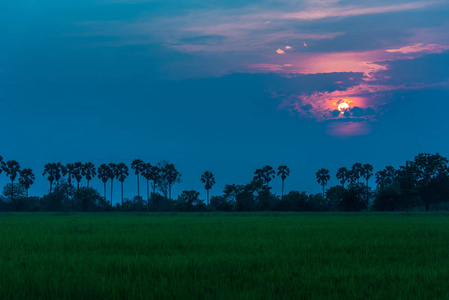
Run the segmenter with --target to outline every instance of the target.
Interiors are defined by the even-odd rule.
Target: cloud
[[[279,47],[276,51],[276,53],[280,54],[284,54],[286,52],[281,49]]]
[[[396,49],[388,49],[385,51],[393,53],[397,52],[405,54],[422,52],[431,53],[440,53],[444,51],[449,50],[449,46],[434,44],[428,44],[426,45],[422,43],[417,43],[410,45],[406,46]]]
[[[327,18],[337,17],[341,18],[348,17],[373,14],[378,14],[421,9],[435,4],[439,2],[425,1],[417,2],[400,4],[380,6],[365,7],[361,6],[348,6],[340,7],[336,6],[325,9],[322,8],[318,9],[313,9],[290,13],[283,14],[282,18],[286,19],[305,20],[317,20]]]

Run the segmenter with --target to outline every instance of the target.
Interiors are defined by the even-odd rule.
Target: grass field
[[[188,299],[387,299],[449,299],[449,215],[401,214],[221,214],[214,215],[188,214],[65,214],[0,214],[0,299]]]

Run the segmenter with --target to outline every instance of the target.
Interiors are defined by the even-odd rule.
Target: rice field
[[[240,214],[67,214],[31,213],[27,214],[0,214],[0,299],[283,299],[449,299],[449,215],[407,214],[274,214]]]

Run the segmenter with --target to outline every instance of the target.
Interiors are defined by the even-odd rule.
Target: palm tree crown
[[[207,205],[209,205],[209,191],[215,183],[215,179],[213,173],[209,171],[205,171],[203,175],[201,177],[201,182],[205,183],[205,188],[207,192]]]

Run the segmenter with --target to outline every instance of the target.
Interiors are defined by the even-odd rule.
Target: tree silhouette
[[[140,173],[144,170],[145,166],[145,163],[140,159],[136,159],[132,161],[131,168],[132,169],[135,171],[135,175],[137,176],[137,185],[138,195],[140,198],[140,194],[139,177]]]
[[[7,161],[5,165],[3,166],[2,167],[6,174],[10,178],[12,187],[14,189],[14,184],[15,178],[16,180],[17,175],[20,171],[20,166],[18,162],[14,160],[9,160],[11,161]],[[12,190],[12,199],[10,200],[14,200],[14,191],[15,190]]]
[[[121,195],[122,207],[123,205],[123,199],[124,201],[123,192],[123,184],[125,180],[129,174],[129,170],[127,166],[123,163],[118,163],[115,169],[115,175],[117,179],[121,184]]]
[[[256,169],[255,173],[254,171],[255,176],[253,178],[254,181],[260,181],[268,187],[269,183],[275,176],[275,170],[270,166],[266,165],[261,169]]]
[[[371,177],[373,174],[373,166],[370,164],[364,164],[362,168],[362,172],[363,176],[366,180],[366,186],[368,189],[368,182]]]
[[[26,189],[26,195],[28,199],[28,191],[30,187],[34,182],[35,178],[35,176],[32,170],[33,169],[26,168],[20,171],[20,176],[19,181],[22,186]]]
[[[59,186],[60,179],[63,178],[61,177],[66,175],[64,175],[66,172],[66,167],[64,166],[59,162],[54,164],[55,172],[54,179]]]
[[[3,162],[3,158],[4,157],[0,156],[0,175],[2,173],[3,169],[3,168],[5,165],[4,160]]]
[[[278,171],[277,176],[281,176],[282,184],[281,200],[282,198],[283,200],[284,192],[284,182],[286,178],[290,175],[290,170],[286,165],[282,165],[278,167]]]
[[[56,164],[54,163],[47,163],[44,167],[43,177],[47,175],[47,179],[50,183],[50,195],[52,192],[53,182],[54,182],[56,178],[57,168]]]
[[[111,206],[113,206],[113,181],[116,175],[116,172],[117,164],[113,163],[109,163],[108,166],[109,167],[108,174],[111,181]]]
[[[77,189],[78,191],[80,187],[80,183],[83,177],[83,170],[84,166],[82,162],[75,162],[74,165],[75,169],[74,170],[74,177],[77,182]]]
[[[329,170],[323,168],[319,170],[318,170],[316,174],[317,181],[321,186],[322,184],[323,192],[323,199],[325,196],[324,190],[325,186],[330,179]]]
[[[160,170],[160,176],[159,178],[160,186],[163,190],[165,194],[165,195],[167,199],[167,189],[168,191],[168,196],[170,200],[171,198],[171,189],[174,184],[181,181],[181,174],[178,172],[173,164],[166,161],[161,161],[163,162],[158,163],[158,167]]]
[[[72,178],[75,179],[75,173],[76,171],[75,164],[71,163],[67,163],[64,169],[63,167],[61,170],[62,175],[65,176],[67,175],[67,181],[70,186],[72,186]]]
[[[353,178],[354,182],[356,180],[358,184],[359,182],[359,180],[362,175],[363,171],[363,165],[360,163],[355,163],[352,167],[351,171],[351,175],[352,175],[354,179]]]
[[[215,179],[213,173],[209,171],[205,171],[203,175],[201,177],[201,182],[204,183],[205,183],[205,188],[207,192],[207,205],[209,205],[210,204],[209,199],[209,191],[215,183]]]
[[[88,162],[84,164],[82,168],[82,175],[86,178],[87,182],[87,187],[89,187],[90,180],[92,180],[96,175],[96,169],[94,164],[90,162]]]
[[[109,165],[105,164],[101,164],[98,169],[98,178],[103,182],[104,186],[104,198],[106,202],[106,184],[110,177],[111,172],[112,173]],[[110,200],[112,201],[112,199]],[[111,203],[112,206],[112,202]]]
[[[349,172],[347,168],[346,167],[343,167],[339,168],[336,174],[336,177],[342,185],[344,188],[344,186],[346,182],[349,178]]]

